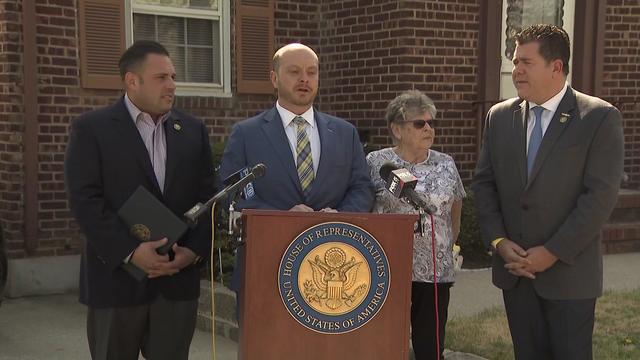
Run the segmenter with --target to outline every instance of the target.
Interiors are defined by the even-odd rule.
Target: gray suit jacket
[[[529,178],[526,169],[526,124],[528,113],[527,102],[520,99],[511,99],[495,105],[488,113],[483,146],[477,165],[472,187],[476,197],[476,203],[483,239],[488,249],[492,240],[501,237],[509,238],[525,249],[543,245],[560,259],[553,266],[535,277],[534,286],[540,296],[550,299],[577,299],[598,297],[602,291],[601,227],[611,213],[616,201],[623,169],[623,137],[620,112],[603,100],[580,93],[569,87],[558,107],[545,134]],[[518,278],[508,273],[500,255],[493,254],[493,283],[504,290],[515,286]]]

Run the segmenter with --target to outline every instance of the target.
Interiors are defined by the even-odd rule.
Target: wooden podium
[[[256,210],[244,210],[242,214],[245,239],[245,266],[240,303],[240,327],[239,360],[289,360],[363,359],[400,360],[408,359],[412,263],[413,230],[417,215],[374,214],[368,213],[308,213]],[[282,291],[282,272],[285,253],[289,253],[293,241],[302,238],[302,234],[326,224],[349,227],[354,226],[371,235],[379,244],[388,261],[388,288],[384,302],[373,299],[372,304],[378,312],[362,325],[345,333],[325,333],[302,325],[304,317],[297,319],[288,306]],[[377,275],[375,266],[370,266],[371,281]],[[368,288],[374,292],[376,285],[372,283]],[[304,260],[305,266],[311,267],[310,260]]]

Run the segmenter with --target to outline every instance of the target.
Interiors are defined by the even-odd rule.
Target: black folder
[[[188,226],[143,186],[139,186],[118,211],[118,215],[129,228],[131,234],[141,241],[152,241],[161,239],[165,237],[169,240],[167,243],[157,249],[158,253],[163,255],[168,253],[170,249],[180,238],[186,231]],[[136,267],[131,263],[126,263],[123,267],[133,276],[140,281],[146,278],[146,274],[140,269]]]

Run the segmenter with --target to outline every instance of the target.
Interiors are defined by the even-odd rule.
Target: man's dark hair
[[[164,46],[154,41],[144,40],[139,40],[132,44],[122,55],[119,61],[119,69],[122,80],[124,78],[126,73],[131,71],[140,66],[148,54],[155,54],[169,56],[168,52]]]
[[[539,54],[548,62],[558,59],[562,61],[564,74],[568,76],[569,70],[570,46],[569,37],[565,30],[555,25],[543,24],[536,24],[524,29],[515,35],[515,39],[518,44],[522,45],[533,42],[539,42]]]

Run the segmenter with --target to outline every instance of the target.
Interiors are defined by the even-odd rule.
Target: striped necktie
[[[297,170],[301,186],[306,198],[310,191],[312,183],[314,179],[313,163],[311,154],[311,150],[309,138],[306,132],[306,120],[300,116],[296,116],[293,120],[296,125],[297,139],[296,149],[297,157]]]
[[[527,154],[527,174],[530,175],[534,164],[537,153],[543,138],[543,133],[541,124],[542,118],[541,118],[544,108],[540,106],[536,106],[532,108],[535,116],[535,121],[529,141],[528,149]]]

